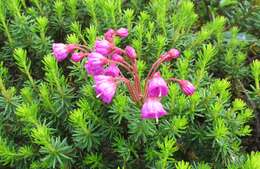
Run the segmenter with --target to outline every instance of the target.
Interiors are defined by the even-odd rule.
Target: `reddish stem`
[[[137,67],[136,60],[135,58],[133,61],[132,59],[133,69],[134,81],[136,92],[137,90],[137,95],[139,101],[140,99],[141,93],[141,89],[140,80]]]
[[[131,73],[133,71],[131,69],[133,68],[129,67],[131,65],[126,65],[123,63],[117,61],[111,60],[109,60],[109,63],[112,63],[117,64],[121,66],[129,72]]]
[[[121,52],[123,53],[121,54],[125,54],[125,51],[123,49],[116,47],[115,48],[115,49]]]
[[[179,82],[181,80],[174,78],[170,78],[166,81],[170,81]]]
[[[133,69],[133,68],[128,62],[124,61],[121,62],[130,68]]]
[[[131,83],[130,80],[129,80],[123,76],[122,75],[121,79],[126,85],[129,91],[129,93],[133,101],[136,102],[138,101],[136,94],[132,86],[131,87]]]
[[[82,48],[86,48],[84,49],[90,50],[90,48],[89,47],[85,45],[79,45],[81,44],[77,45]]]
[[[144,100],[147,96],[147,87],[149,79],[152,77],[160,65],[160,64],[165,60],[160,57],[152,66],[146,78],[144,88]]]
[[[85,53],[89,53],[87,52],[89,51],[81,47],[77,46],[73,49],[77,49]]]

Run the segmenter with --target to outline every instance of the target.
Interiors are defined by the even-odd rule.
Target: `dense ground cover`
[[[130,168],[147,168],[208,169],[212,168],[245,169],[259,169],[260,129],[260,63],[259,58],[260,44],[259,40],[260,18],[259,1],[247,1],[223,0],[219,1],[163,0],[52,0],[14,0],[6,1],[0,0],[0,63],[0,168],[42,169],[51,168]],[[167,113],[157,121],[152,119],[141,119],[140,112],[142,105],[134,103],[131,99],[126,86],[119,85],[111,104],[105,104],[97,98],[93,85],[93,78],[87,74],[84,66],[86,59],[79,62],[71,61],[70,56],[62,62],[57,62],[52,52],[52,44],[59,42],[69,44],[83,44],[93,49],[96,39],[102,39],[105,32],[110,28],[117,30],[122,27],[128,28],[129,35],[123,39],[117,38],[115,43],[123,49],[130,43],[136,51],[138,73],[140,78],[144,79],[153,63],[161,55],[173,48],[178,49],[181,53],[177,59],[161,64],[160,73],[163,78],[177,77],[191,81],[196,86],[196,91],[190,98],[182,93],[178,84],[170,83],[168,96],[161,100]],[[144,81],[140,85],[144,87]],[[126,77],[131,77],[126,73]]]

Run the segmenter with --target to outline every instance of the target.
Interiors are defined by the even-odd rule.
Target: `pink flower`
[[[116,35],[117,35],[122,38],[124,38],[128,36],[128,29],[126,28],[121,28],[116,31]]]
[[[91,52],[88,56],[88,63],[94,66],[102,66],[108,63],[108,59],[106,57],[99,53],[95,52]]]
[[[179,80],[178,82],[180,86],[183,93],[188,96],[192,95],[195,91],[196,90],[192,83],[188,82],[190,81],[184,80]]]
[[[175,59],[179,57],[180,55],[180,51],[174,48],[171,49],[165,54],[161,56],[164,58],[164,61],[172,61],[170,60]]]
[[[167,84],[163,78],[161,77],[159,72],[156,72],[153,76],[151,80],[149,81],[148,88],[148,96],[151,97],[160,97],[168,95],[168,88]]]
[[[144,119],[157,119],[167,114],[167,113],[164,109],[158,98],[147,98],[147,99],[144,103],[141,110],[141,118]]]
[[[93,75],[100,75],[104,73],[104,69],[103,66],[98,65],[100,66],[94,66],[90,64],[87,62],[86,61],[85,65],[84,65],[86,70],[88,74]]]
[[[110,42],[112,42],[114,38],[115,34],[115,31],[113,29],[109,29],[104,35],[105,39]]]
[[[137,56],[134,48],[130,46],[126,46],[125,51],[126,55],[131,59],[135,59]]]
[[[106,69],[104,74],[108,76],[116,77],[119,76],[120,72],[120,69],[114,64],[112,64]]]
[[[85,69],[87,70],[88,74],[95,75],[103,74],[104,70],[104,65],[107,64],[108,60],[106,57],[101,54],[96,52],[93,52],[88,55],[88,60],[85,64]]]
[[[124,60],[125,59],[121,56],[117,54],[113,54],[112,56],[112,60],[119,62],[123,62]]]
[[[53,43],[52,47],[53,51],[53,53],[57,61],[60,62],[66,59],[69,53],[73,52],[73,51],[75,47],[76,46],[72,44],[68,45],[61,43]]]
[[[82,53],[76,53],[76,52],[72,54],[71,59],[71,60],[75,62],[79,62],[84,58],[84,54]]]
[[[97,75],[99,76],[94,76],[95,86],[95,90],[98,98],[99,96],[103,102],[106,103],[110,103],[112,101],[113,97],[115,94],[117,85],[116,82],[115,78],[111,76],[101,75]]]
[[[105,40],[96,40],[95,45],[95,51],[104,55],[109,55],[112,51],[113,50],[113,46],[109,41]]]

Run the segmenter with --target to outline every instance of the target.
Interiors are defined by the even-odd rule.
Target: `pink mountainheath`
[[[125,28],[121,28],[117,30],[108,29],[103,38],[97,39],[94,45],[94,48],[90,50],[87,46],[76,44],[53,43],[53,53],[57,61],[60,62],[64,60],[70,56],[73,62],[81,62],[86,57],[85,69],[89,75],[93,76],[94,82],[94,86],[97,97],[107,104],[111,103],[116,92],[117,87],[121,82],[125,84],[133,101],[142,105],[141,110],[141,119],[156,119],[156,121],[161,117],[167,115],[167,112],[164,108],[161,102],[162,97],[167,96],[169,92],[168,83],[175,82],[179,84],[180,88],[185,95],[190,96],[195,92],[195,88],[193,84],[186,80],[182,80],[175,78],[170,78],[166,80],[160,75],[159,68],[162,63],[171,61],[178,58],[181,54],[178,49],[173,48],[163,54],[155,61],[143,83],[141,81],[138,73],[137,62],[138,57],[136,51],[132,46],[128,45],[123,49],[115,45],[115,37],[117,36],[122,39],[127,38],[129,31]],[[126,78],[123,74],[123,72],[127,72],[132,75],[133,78]],[[140,85],[144,83],[144,86]]]

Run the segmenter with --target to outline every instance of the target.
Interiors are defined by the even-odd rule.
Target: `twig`
[[[243,92],[247,98],[247,100],[250,105],[250,107],[254,109],[256,121],[256,128],[255,126],[256,132],[256,141],[258,144],[259,140],[258,141],[259,136],[260,122],[258,115],[258,112],[256,111],[256,107],[255,103],[251,100],[249,95],[248,95],[247,91],[244,86],[242,82],[238,79],[237,81],[239,85],[243,91]]]

